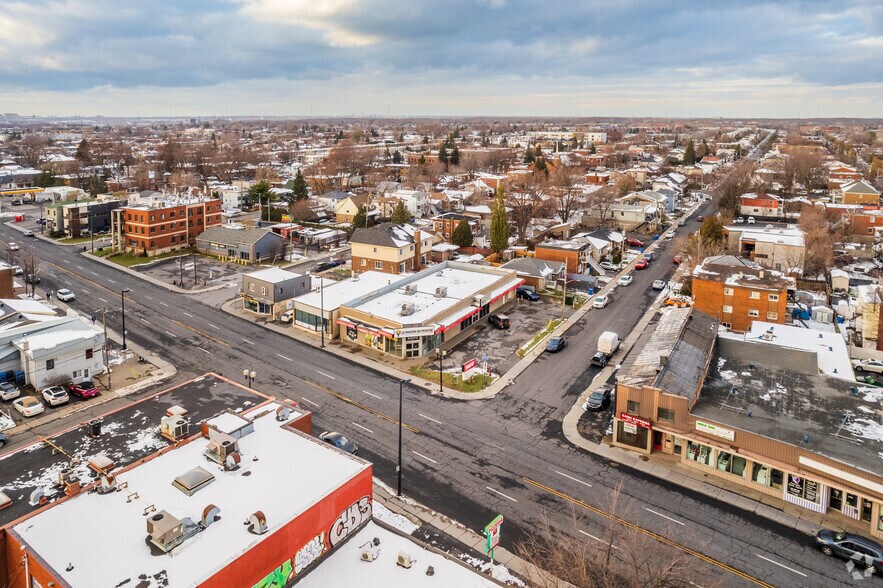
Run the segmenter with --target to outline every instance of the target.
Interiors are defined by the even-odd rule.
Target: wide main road
[[[610,522],[597,512],[609,510],[609,500],[616,487],[635,501],[623,518],[706,556],[711,562],[698,559],[697,585],[712,576],[728,585],[750,585],[752,578],[775,585],[827,586],[846,583],[850,579],[842,563],[819,555],[806,537],[739,510],[617,466],[567,445],[560,433],[560,418],[591,375],[581,346],[594,347],[595,330],[613,329],[627,334],[651,299],[641,283],[666,276],[672,265],[661,257],[606,309],[591,312],[570,336],[572,344],[558,357],[542,358],[494,400],[467,402],[450,401],[406,386],[405,418],[404,493],[478,530],[498,512],[506,516],[504,546],[545,517],[566,530],[571,511],[583,516],[578,527],[588,536],[618,540],[604,534]],[[44,289],[72,288],[79,296],[73,306],[88,315],[107,307],[109,325],[120,331],[119,291],[128,287],[126,317],[129,339],[162,354],[179,367],[179,381],[211,370],[233,376],[245,368],[258,372],[256,387],[267,393],[292,398],[313,410],[317,428],[339,429],[358,439],[362,456],[374,462],[377,476],[394,487],[397,444],[398,381],[199,303],[196,299],[175,294],[77,254],[76,250],[20,237],[20,233],[2,225],[0,234],[38,255],[43,266]],[[742,576],[713,562],[741,571]]]

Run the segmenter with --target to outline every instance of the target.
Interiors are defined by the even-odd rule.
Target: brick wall
[[[777,293],[764,290],[753,290],[749,288],[734,286],[727,286],[721,282],[693,278],[692,290],[694,301],[694,307],[698,310],[714,317],[719,317],[721,323],[729,323],[734,331],[745,332],[749,330],[753,321],[757,320],[780,324],[784,324],[786,316],[787,292],[783,290]],[[778,295],[778,301],[769,300],[769,294]],[[725,295],[724,288],[731,288],[733,295]],[[751,298],[751,292],[759,293],[759,298]],[[724,312],[724,306],[732,307],[732,312]],[[749,314],[752,309],[758,312],[756,317]],[[775,313],[774,319],[769,313]]]
[[[577,273],[579,270],[579,253],[576,251],[569,251],[554,249],[546,249],[538,246],[535,251],[535,257],[538,259],[561,262],[566,264],[567,271],[571,273]]]

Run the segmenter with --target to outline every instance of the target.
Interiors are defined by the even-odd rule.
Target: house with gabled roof
[[[840,199],[843,204],[880,205],[880,191],[875,188],[870,183],[863,179],[860,180],[855,180],[843,185],[840,190]]]
[[[354,273],[360,273],[372,270],[392,274],[399,274],[418,271],[428,264],[434,235],[408,224],[382,223],[374,227],[367,228],[357,227],[350,240],[352,248],[352,268]]]

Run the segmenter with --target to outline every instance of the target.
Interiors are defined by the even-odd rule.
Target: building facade
[[[365,228],[357,228],[350,239],[352,250],[352,269],[355,274],[370,271],[378,271],[391,274],[399,274],[418,271],[427,265],[431,255],[433,235],[410,225],[396,225],[392,223],[383,223],[375,227]]]
[[[206,199],[175,197],[165,199],[157,199],[145,204],[121,207],[113,211],[112,218],[114,245],[123,251],[140,252],[150,256],[195,246],[197,237],[209,227],[222,225],[222,201],[218,199]]]
[[[241,292],[244,310],[261,315],[265,315],[275,318],[292,308],[291,300],[310,291],[311,277],[276,268],[270,268],[243,274]]]

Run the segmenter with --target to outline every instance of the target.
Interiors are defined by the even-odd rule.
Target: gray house
[[[311,277],[276,268],[270,268],[242,275],[242,287],[243,309],[261,315],[268,315],[274,318],[293,308],[292,299],[310,291],[311,283]]]
[[[217,257],[225,260],[248,264],[264,261],[271,262],[275,259],[281,259],[285,252],[285,238],[267,229],[221,226],[214,226],[208,228],[196,238],[197,249],[200,253]]]

